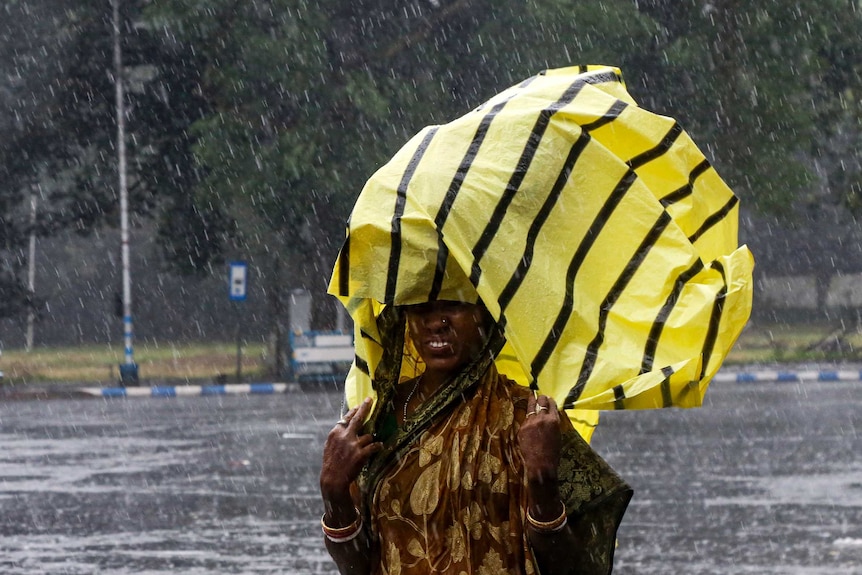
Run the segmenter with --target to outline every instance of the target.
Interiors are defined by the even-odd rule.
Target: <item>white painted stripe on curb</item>
[[[712,379],[717,382],[753,383],[770,382],[786,382],[790,383],[811,382],[851,382],[862,381],[862,370],[842,370],[837,370],[761,370],[750,372],[720,372]]]
[[[93,387],[87,387],[77,388],[79,392],[96,397],[115,398],[158,397],[191,397],[221,395],[274,394],[300,390],[299,385],[294,383],[252,383],[248,384],[226,384],[200,385],[161,386],[141,387],[111,387],[107,388]]]

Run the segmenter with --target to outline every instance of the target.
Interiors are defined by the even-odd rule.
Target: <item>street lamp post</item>
[[[112,0],[113,18],[113,49],[117,135],[118,168],[121,224],[121,252],[122,268],[124,347],[124,361],[120,366],[120,381],[122,385],[138,385],[138,365],[134,362],[133,347],[133,329],[131,299],[128,202],[128,192],[126,170],[125,122],[124,103],[123,76],[119,8],[119,0]]]
[[[32,350],[34,342],[34,334],[35,314],[33,306],[35,295],[35,270],[36,238],[37,198],[34,188],[30,189],[30,225],[28,253],[28,289],[31,299],[27,315],[25,349],[28,353]],[[37,183],[34,187],[38,187]]]

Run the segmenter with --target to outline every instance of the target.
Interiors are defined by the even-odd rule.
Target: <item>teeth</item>
[[[433,341],[428,343],[428,346],[432,348],[439,349],[443,348],[448,346],[448,344],[444,342],[438,341]]]

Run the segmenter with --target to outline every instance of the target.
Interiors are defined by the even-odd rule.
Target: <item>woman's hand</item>
[[[556,480],[561,451],[560,414],[553,398],[542,395],[536,396],[530,395],[527,408],[527,416],[522,424],[518,433],[518,439],[524,459],[527,472],[528,480],[533,481]]]
[[[560,413],[553,398],[542,395],[537,396],[531,395],[528,400],[527,415],[518,432],[518,439],[526,468],[527,484],[530,501],[530,513],[536,519],[542,521],[550,521],[558,517],[562,508],[558,482],[558,471],[561,455]]]
[[[357,510],[351,494],[351,486],[370,457],[382,448],[382,443],[374,441],[372,435],[363,433],[362,426],[371,408],[371,398],[367,398],[364,402],[347,413],[330,432],[324,447],[320,484],[325,510],[323,522],[328,528],[343,529],[353,526],[360,531],[351,536],[349,541],[335,541],[326,536],[325,545],[342,575],[368,575],[371,571],[369,542],[366,533],[361,527],[361,517],[357,516]]]
[[[372,436],[362,432],[362,425],[371,408],[371,398],[367,398],[363,403],[347,412],[343,419],[330,431],[323,452],[323,459],[320,480],[321,493],[325,502],[340,506],[344,503],[345,498],[349,499],[350,485],[355,481],[364,465],[371,456],[382,448],[382,443],[374,441]]]

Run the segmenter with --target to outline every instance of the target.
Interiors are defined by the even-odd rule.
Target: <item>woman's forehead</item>
[[[479,306],[472,303],[454,300],[437,300],[416,304],[403,306],[407,313],[421,314],[426,313],[448,311],[455,311],[465,309],[474,309]]]

